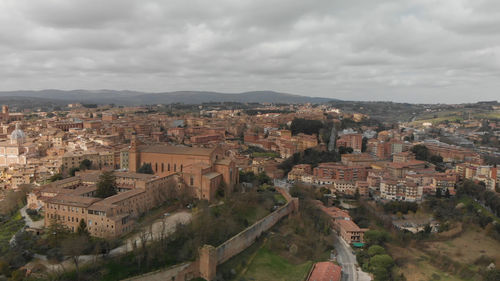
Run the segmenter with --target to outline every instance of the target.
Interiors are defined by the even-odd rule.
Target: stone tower
[[[215,280],[216,274],[217,261],[216,248],[210,245],[204,245],[199,251],[199,255],[200,259],[199,262],[200,276],[206,280],[211,281]]]

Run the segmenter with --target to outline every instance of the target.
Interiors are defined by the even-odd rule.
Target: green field
[[[418,116],[416,120],[411,123],[416,124],[421,124],[427,122],[431,122],[429,123],[436,124],[441,123],[447,120],[451,122],[458,121],[464,121],[464,112],[467,117],[467,111],[471,119],[483,119],[481,118],[490,119],[500,119],[500,112],[496,111],[480,111],[476,112],[469,110],[461,109],[463,110],[447,111],[429,113],[425,113]]]
[[[303,261],[296,264],[285,258],[269,248],[270,239],[267,235],[264,239],[259,239],[251,246],[229,260],[222,265],[218,267],[218,270],[226,280],[242,281],[243,280],[268,281],[272,280],[285,281],[304,281],[312,266],[313,261]]]
[[[282,257],[276,254],[265,247],[261,247],[248,266],[246,271],[242,277],[244,280],[275,281],[300,281],[305,280],[312,266],[312,262],[310,261],[297,265],[292,264]]]

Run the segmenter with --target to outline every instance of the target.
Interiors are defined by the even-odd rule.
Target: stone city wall
[[[286,204],[267,216],[233,237],[216,248],[217,265],[220,265],[229,259],[242,251],[254,243],[257,238],[264,232],[268,230],[273,226],[281,219],[294,211],[295,205],[294,201],[291,201]]]

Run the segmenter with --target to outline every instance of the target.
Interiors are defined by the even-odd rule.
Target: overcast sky
[[[184,90],[202,90],[228,92],[238,92],[254,90],[272,90],[305,95],[355,100],[385,100],[415,102],[444,102],[451,103],[484,100],[500,100],[500,0],[494,0],[255,0],[44,0],[0,0],[0,90],[39,89],[122,89],[154,92]]]

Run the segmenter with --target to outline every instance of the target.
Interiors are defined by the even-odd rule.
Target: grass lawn
[[[13,235],[24,226],[24,221],[19,212],[17,212],[8,220],[0,222],[0,253],[4,253],[9,247],[9,242]]]
[[[280,154],[276,152],[253,152],[252,155],[252,157],[257,158],[279,158],[280,156]]]
[[[389,251],[392,256],[402,264],[399,266],[399,272],[403,273],[408,281],[434,280],[447,281],[466,281],[456,276],[452,275],[441,270],[433,265],[428,255],[412,247],[407,247],[403,248],[394,246],[390,246]]]
[[[274,201],[277,202],[282,202],[284,204],[287,202],[285,198],[286,197],[282,197],[284,196],[278,193],[277,193],[275,194],[274,195]]]
[[[399,270],[404,274],[408,281],[433,280],[477,280],[479,271],[485,268],[488,265],[479,263],[480,257],[486,257],[494,262],[498,268],[500,264],[500,243],[487,235],[483,229],[473,226],[468,226],[467,230],[458,237],[444,241],[430,242],[426,242],[421,246],[413,246],[401,247],[390,244],[389,251],[399,265]],[[443,267],[443,263],[440,267],[433,263],[436,257],[447,257],[455,264]],[[469,273],[464,274],[463,268],[469,269]],[[457,275],[468,276],[464,279]]]
[[[500,119],[500,111],[496,110],[498,111],[494,111],[485,113],[481,113],[473,114],[474,117],[479,118],[499,119]]]
[[[239,274],[246,268],[248,264],[253,258],[257,253],[258,250],[262,247],[265,242],[267,238],[263,239],[262,238],[257,240],[249,247],[227,261],[221,265],[217,267],[218,272],[222,272],[223,274],[233,276],[229,272],[233,271]]]
[[[495,262],[497,266],[500,266],[500,243],[486,234],[485,231],[477,227],[470,226],[463,234],[456,238],[443,242],[435,242],[427,243],[431,251],[447,256],[460,263],[471,265],[481,256],[486,256],[492,258]]]
[[[453,122],[458,120],[463,122],[464,118],[464,112],[469,112],[472,119],[473,118],[481,118],[496,119],[500,119],[500,111],[489,111],[481,110],[476,112],[469,109],[463,109],[461,110],[457,110],[436,112],[420,114],[414,122],[411,123],[416,124],[421,124],[425,122],[430,122],[434,124],[442,122],[446,120]]]
[[[242,277],[244,280],[275,281],[301,281],[306,278],[312,265],[311,260],[302,264],[296,265],[290,263],[285,259],[269,250],[265,247],[261,247],[258,251],[247,270]]]

